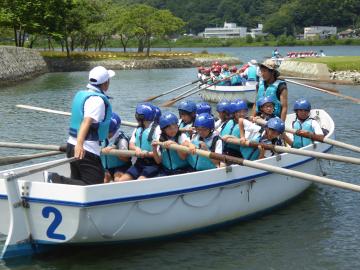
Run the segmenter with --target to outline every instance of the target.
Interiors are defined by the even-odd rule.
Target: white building
[[[257,28],[253,28],[250,30],[251,31],[247,33],[247,35],[251,35],[253,39],[254,38],[257,36],[263,36],[267,34],[262,32],[263,28],[263,24],[258,24],[258,27]]]
[[[205,38],[210,38],[214,37],[219,38],[231,38],[242,37],[246,37],[247,28],[245,27],[237,27],[236,23],[228,23],[224,22],[224,27],[209,28],[205,28],[204,32],[200,33],[199,35]]]
[[[310,27],[305,27],[304,30],[304,39],[312,39],[318,37],[322,38],[326,38],[332,35],[336,35],[337,31],[337,27],[321,26],[312,26]]]

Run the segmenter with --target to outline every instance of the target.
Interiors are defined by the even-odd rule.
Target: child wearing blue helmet
[[[120,130],[121,122],[120,116],[113,112],[111,118],[109,130],[108,138],[103,141],[101,145],[103,149],[101,151],[106,153],[113,149],[122,150],[129,150],[129,138]],[[105,170],[105,176],[104,183],[108,183],[112,180],[116,181],[130,168],[131,164],[131,158],[127,157],[108,155],[101,154],[100,156],[102,164]]]
[[[218,114],[218,118],[219,118],[215,123],[215,129],[216,129],[218,133],[220,133],[222,125],[228,120],[229,116],[227,112],[227,107],[228,107],[230,103],[231,102],[227,100],[223,100],[219,102],[216,107],[216,110]]]
[[[299,130],[300,135],[289,136],[289,143],[292,147],[297,148],[301,148],[313,143],[311,139],[300,136],[302,131],[311,132],[316,134],[323,135],[323,131],[319,124],[315,119],[310,116],[311,106],[310,102],[303,98],[302,98],[295,101],[294,106],[294,110],[296,114],[296,119],[293,121],[292,126],[294,129]]]
[[[161,175],[172,175],[184,173],[189,171],[189,165],[186,159],[187,155],[186,153],[174,150],[161,147],[158,146],[158,142],[154,141],[152,144],[153,148],[154,158],[157,164],[162,164]],[[160,125],[161,133],[159,140],[160,142],[164,142],[165,145],[177,144],[184,145],[188,145],[190,141],[188,136],[184,133],[180,133],[178,125],[178,119],[175,114],[168,112],[161,116],[159,121]]]
[[[191,166],[194,170],[198,171],[216,168],[220,166],[220,162],[216,160],[211,159],[201,156],[195,154],[196,147],[197,148],[210,151],[220,154],[222,154],[222,142],[219,136],[214,132],[215,122],[213,116],[207,113],[204,113],[197,116],[194,124],[196,132],[188,147],[193,154],[188,156],[188,160]]]
[[[178,123],[179,128],[184,129],[192,129],[196,116],[196,103],[190,100],[185,100],[180,103],[178,107],[179,117],[180,119]],[[192,132],[186,132],[189,137],[192,135]]]
[[[159,167],[156,163],[153,158],[145,157],[145,153],[151,155],[153,154],[152,142],[158,140],[160,136],[160,129],[152,127],[156,125],[156,121],[154,122],[156,111],[154,107],[147,103],[141,103],[136,106],[136,110],[135,117],[138,123],[138,126],[133,132],[130,140],[129,147],[130,150],[135,150],[136,154],[138,157],[134,165],[129,168],[117,181],[124,181],[136,179],[144,179],[153,177],[157,175],[159,171]]]
[[[266,97],[260,97],[256,102],[257,109],[256,116],[267,121],[268,120],[271,118],[275,117],[274,111],[275,105],[275,103],[272,97],[268,97],[264,96]]]
[[[233,116],[233,118],[229,120],[221,131],[220,134],[224,142],[224,150],[223,150],[225,154],[234,156],[238,157],[242,157],[239,147],[239,145],[228,143],[227,142],[228,138],[240,138],[240,132],[238,123],[240,118],[246,118],[247,116],[248,111],[247,102],[243,100],[236,100],[232,102],[231,102],[229,107],[230,111]]]

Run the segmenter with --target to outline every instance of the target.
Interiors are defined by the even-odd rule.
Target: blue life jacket
[[[222,71],[221,75],[223,76],[221,77],[227,77],[231,75],[230,71]]]
[[[109,130],[109,128],[112,112],[112,108],[110,103],[108,99],[104,94],[100,92],[86,91],[79,91],[75,96],[72,103],[72,112],[71,116],[69,134],[71,136],[76,138],[82,122],[84,118],[84,106],[87,99],[92,96],[98,96],[102,98],[104,102],[105,106],[105,117],[103,121],[96,123],[91,124],[90,128],[86,137],[85,140],[92,141],[101,141],[107,138]]]
[[[153,149],[151,144],[154,138],[149,138],[149,134],[151,130],[152,125],[149,126],[149,127],[144,130],[142,127],[138,127],[136,130],[135,135],[135,146],[140,148],[140,149],[145,151],[152,152]]]
[[[176,150],[170,149],[168,149],[161,147],[162,161],[162,165],[167,169],[172,171],[175,170],[187,167],[188,165],[188,163],[186,159],[185,160],[181,159],[179,155]],[[175,139],[172,140],[175,141]]]
[[[251,160],[257,160],[260,154],[260,152],[258,148],[244,146],[240,146],[240,151],[244,159]],[[254,136],[254,137],[251,141],[255,142],[259,142],[261,137],[261,133],[259,131],[258,135]]]
[[[206,170],[216,168],[214,164],[209,158],[197,155],[188,155],[188,161],[192,168],[198,171]],[[217,141],[220,139],[219,136],[215,135],[216,136],[210,135],[211,136],[204,141],[207,147],[211,152],[215,151]],[[192,141],[193,144],[197,147],[199,147],[200,143],[200,138],[198,134]]]
[[[230,135],[240,138],[240,132],[238,124],[232,119],[230,119],[225,125],[221,131],[220,134],[222,137],[226,135]],[[225,143],[223,148],[226,152],[226,149],[230,148],[234,150],[239,151],[239,145],[235,144],[227,143]]]
[[[106,169],[116,168],[124,166],[129,164],[129,162],[126,162],[120,159],[116,156],[111,155],[107,155],[101,154],[100,156],[103,167]],[[104,147],[110,146],[110,147],[115,145],[117,148],[114,149],[116,149],[118,148],[118,144],[119,144],[120,140],[126,140],[129,144],[129,138],[122,132],[120,132],[117,137],[114,141],[113,143],[109,143],[108,139],[106,139],[102,142],[101,146]]]
[[[229,81],[224,80],[222,81],[221,81],[215,84],[218,86],[224,86],[229,85]],[[224,79],[224,77],[220,75],[218,76],[214,76],[214,82],[217,81]]]
[[[271,84],[265,89],[265,83],[262,79],[262,81],[260,81],[257,95],[256,99],[256,103],[261,97],[271,97],[273,100],[275,104],[274,105],[274,115],[280,117],[282,106],[281,108],[281,103],[277,95],[278,85],[284,81],[278,80]],[[259,108],[256,108],[257,112],[259,112]]]
[[[193,122],[187,124],[182,120],[180,120],[179,129],[183,128],[185,129],[189,129],[193,127]],[[190,138],[192,136],[192,132],[186,132],[185,134]]]
[[[234,86],[238,86],[243,84],[243,81],[241,76],[237,74],[237,75],[232,76],[231,79],[231,85]]]
[[[297,119],[292,123],[292,127],[297,130],[304,130],[310,132],[314,132],[314,129],[312,125],[312,118],[308,118],[303,122],[301,123],[299,119]],[[308,145],[313,143],[313,141],[311,139],[299,136],[294,134],[293,143],[292,147],[296,148],[300,148]]]
[[[257,68],[256,66],[250,66],[248,67],[247,76],[247,80],[250,81],[258,81]]]

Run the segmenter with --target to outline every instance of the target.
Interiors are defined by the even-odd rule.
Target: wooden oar
[[[342,94],[329,91],[323,88],[311,86],[312,85],[305,84],[298,82],[297,82],[293,80],[286,79],[285,81],[288,82],[302,86],[317,90],[322,92],[337,96],[345,99],[350,100],[358,104],[360,104],[360,100],[359,98],[355,98],[350,96],[347,96]]]
[[[318,79],[310,78],[296,77],[280,76],[279,79],[284,80],[289,79],[293,80],[297,80],[312,81],[322,83],[327,83],[343,85],[353,85],[356,83],[349,81],[344,80],[326,79]]]
[[[349,144],[335,140],[328,138],[325,137],[325,136],[302,130],[296,130],[291,128],[285,127],[285,131],[289,133],[308,138],[314,141],[317,141],[325,143],[343,148],[349,150],[355,151],[360,153],[360,147],[359,147]],[[266,123],[266,121],[262,119],[256,119],[255,122],[260,125],[264,126]]]
[[[198,82],[202,80],[200,79],[193,81],[180,86],[165,92],[160,94],[156,96],[148,97],[150,98],[145,99],[146,103],[148,101],[151,101],[160,97],[166,95],[175,91],[183,88]]]
[[[239,158],[227,155],[220,154],[204,150],[196,149],[196,154],[212,159],[218,160],[224,163],[231,163],[238,164],[249,167],[261,170],[288,176],[292,178],[298,178],[313,182],[324,184],[336,187],[353,191],[360,192],[360,186],[353,184],[340,181],[328,178],[300,172],[270,165],[255,161],[246,160]],[[181,145],[173,144],[165,146],[165,143],[158,143],[163,147],[191,154],[189,148]]]
[[[280,146],[269,144],[260,143],[249,141],[244,142],[246,143],[241,143],[239,138],[227,138],[225,142],[235,144],[256,148],[259,146],[263,147],[265,149],[280,153],[287,153],[306,156],[323,159],[349,163],[360,165],[360,159],[356,158],[325,153],[299,149]]]
[[[38,150],[47,150],[54,151],[51,153],[56,153],[60,154],[62,152],[66,152],[66,145],[58,146],[59,145],[38,144],[21,143],[7,142],[0,142],[0,147],[11,148],[29,149]],[[129,150],[122,150],[112,149],[109,153],[101,151],[103,152],[101,153],[107,155],[112,155],[129,157],[136,156],[135,151]],[[152,157],[152,155],[147,152],[143,152],[144,157]],[[42,154],[38,154],[36,155],[40,155]]]
[[[21,162],[26,161],[32,159],[38,158],[51,156],[56,155],[63,154],[63,152],[57,151],[51,151],[49,152],[39,153],[35,154],[23,155],[14,156],[0,157],[0,166],[12,164]]]
[[[15,107],[26,109],[39,111],[62,115],[71,116],[71,113],[69,112],[62,111],[49,109],[40,107],[33,106],[27,105],[19,104]],[[125,126],[133,127],[137,127],[138,125],[137,123],[133,122],[126,121],[122,121],[121,124]]]
[[[181,97],[171,100],[160,105],[160,106],[165,107],[169,107],[171,106],[180,100],[184,99],[185,98],[201,91],[217,84],[220,82],[227,80],[233,76],[234,76],[237,74],[235,73],[227,77],[220,80],[218,80],[210,84],[204,86],[186,95],[182,95]]]
[[[177,99],[196,89],[199,88],[200,88],[200,86],[196,86],[194,87],[193,87],[186,91],[170,99],[170,101],[173,100]]]

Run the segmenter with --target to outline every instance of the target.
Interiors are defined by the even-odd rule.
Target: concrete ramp
[[[279,68],[279,70],[282,76],[287,76],[302,77],[307,78],[326,79],[330,79],[330,73],[328,68],[326,64],[318,63],[313,63],[303,62],[293,61],[283,60]]]

